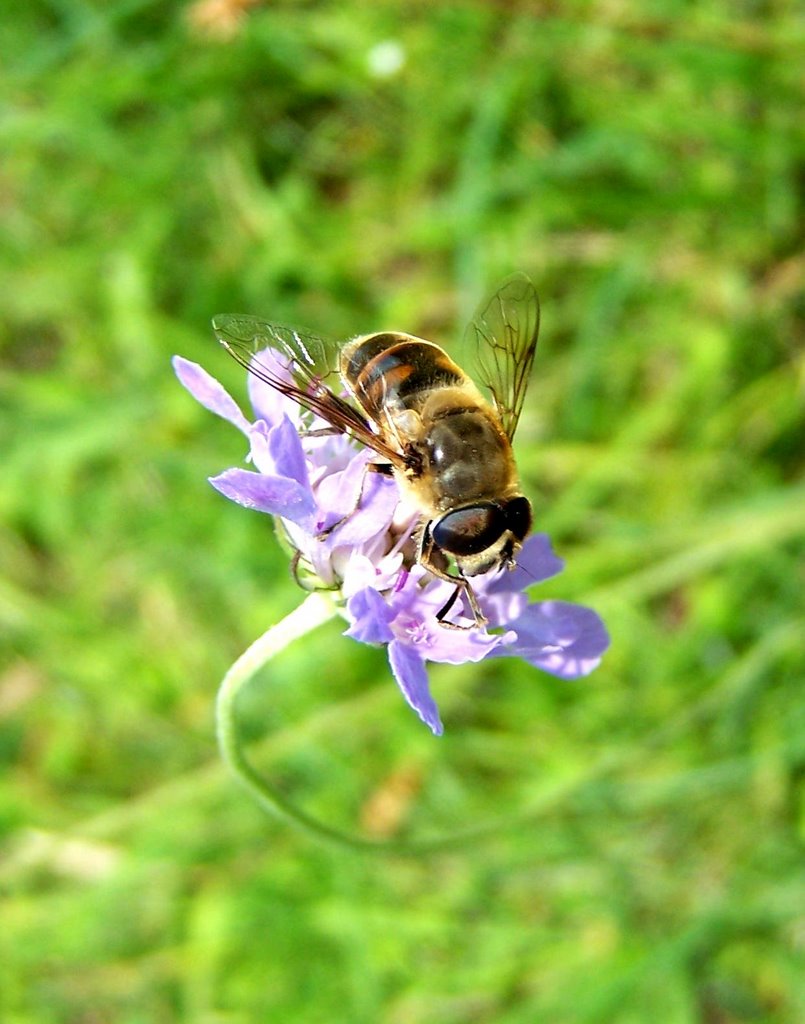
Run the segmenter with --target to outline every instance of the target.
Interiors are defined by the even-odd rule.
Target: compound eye
[[[512,499],[505,504],[503,509],[506,527],[519,541],[523,541],[531,528],[532,520],[532,511],[530,501],[522,495]]]
[[[506,517],[502,508],[495,504],[489,503],[456,510],[447,514],[435,524],[432,530],[432,536],[435,543],[440,549],[450,554],[461,557],[480,553],[496,543],[507,529]]]

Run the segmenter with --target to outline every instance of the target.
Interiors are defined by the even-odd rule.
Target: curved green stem
[[[246,758],[239,740],[236,713],[237,698],[259,669],[291,643],[334,617],[338,610],[331,596],[325,592],[313,592],[291,613],[256,640],[233,664],[222,681],[216,702],[216,724],[218,741],[223,758],[242,783],[265,809],[318,840],[354,851],[387,854],[418,855],[462,847],[468,842],[500,834],[506,821],[488,820],[466,828],[418,840],[378,840],[345,832],[328,825],[304,811],[266,779],[259,774]]]
[[[291,613],[261,636],[239,657],[226,674],[219,689],[216,706],[216,722],[218,742],[223,758],[262,807],[317,839],[354,850],[373,850],[385,852],[418,852],[423,845],[396,841],[378,841],[344,832],[328,825],[311,816],[286,797],[278,788],[258,773],[246,758],[239,740],[236,713],[236,699],[259,669],[291,643],[337,615],[336,605],[328,594],[314,591]]]
[[[291,823],[321,838],[340,838],[340,833],[330,834],[333,830],[312,818],[290,801],[274,786],[258,774],[246,758],[239,741],[236,714],[236,702],[239,695],[258,670],[291,643],[330,619],[336,614],[336,606],[323,594],[315,592],[308,595],[301,605],[256,640],[232,665],[222,680],[216,703],[216,723],[218,742],[223,758],[263,807]]]

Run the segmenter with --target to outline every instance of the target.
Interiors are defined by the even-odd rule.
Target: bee
[[[328,431],[349,434],[378,456],[371,469],[393,475],[402,494],[419,513],[416,561],[438,578],[455,584],[454,592],[435,617],[444,626],[456,627],[445,618],[461,594],[465,595],[477,627],[487,624],[468,578],[496,569],[514,568],[516,555],[532,525],[532,506],[521,490],[511,444],[522,409],[537,343],[540,316],[538,296],[528,276],[519,273],[505,279],[472,319],[465,334],[465,345],[478,384],[437,344],[399,331],[385,331],[359,336],[338,347],[314,335],[245,315],[216,315],[212,325],[219,342],[249,372],[328,423]],[[289,370],[287,379],[259,357],[269,349]],[[340,378],[342,394],[327,382]]]

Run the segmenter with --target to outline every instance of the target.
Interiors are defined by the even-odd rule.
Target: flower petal
[[[297,481],[282,477],[273,477],[237,468],[233,468],[209,480],[211,484],[221,493],[242,506],[288,519],[304,527],[311,523],[316,511],[312,493]]]
[[[309,489],[309,479],[304,453],[299,435],[291,419],[287,416],[283,416],[279,422],[268,432],[268,449],[274,464],[277,474],[295,480]]]
[[[372,460],[372,453],[365,449],[356,451],[353,447],[349,458],[342,466],[327,461],[321,462],[321,452],[310,452],[310,461],[329,470],[317,480],[316,490],[319,506],[325,512],[321,525],[322,529],[332,528],[335,523],[345,520],[335,531],[342,538],[339,543],[358,543],[387,529],[391,519],[383,515],[385,521],[375,526],[374,522],[380,510],[372,507],[377,497],[387,490],[386,485],[390,484],[395,509],[399,494],[394,481],[366,468]],[[384,507],[388,502],[383,500]]]
[[[484,588],[483,584],[472,581],[482,609],[488,620],[490,628],[494,628],[506,625],[519,617],[528,605],[528,597],[524,592],[503,590],[500,584],[491,590]],[[504,570],[500,575],[507,577],[511,574]],[[494,582],[498,583],[497,577]]]
[[[269,425],[274,426],[285,416],[289,416],[296,426],[300,418],[300,408],[296,403],[282,395],[280,391],[267,383],[254,373],[248,373],[247,378],[247,385],[250,401],[257,417],[266,421]],[[286,364],[268,347],[252,357],[252,364],[257,364],[271,375],[290,382],[291,375]]]
[[[343,521],[323,540],[330,550],[344,546],[355,547],[364,545],[380,534],[385,534],[390,525],[399,500],[399,493],[396,483],[391,479],[372,472],[361,471],[362,486],[350,487],[344,482],[341,505],[347,497],[350,502],[341,514]],[[319,494],[320,506],[329,510],[333,506],[327,505],[320,489]],[[328,515],[327,519],[332,523],[334,516]]]
[[[565,678],[575,678],[587,674],[597,667],[610,642],[609,636],[601,619],[591,608],[560,601],[548,601],[529,606],[510,626],[518,638],[511,644],[494,651],[493,655],[519,656],[549,673]]]
[[[541,533],[528,537],[518,555],[516,567],[509,572],[504,572],[492,577],[492,581],[485,589],[488,594],[506,591],[518,591],[559,574],[564,569],[564,560],[556,555],[547,534]]]
[[[365,554],[359,548],[346,553],[346,558],[341,560],[341,552],[336,552],[333,560],[339,567],[338,574],[342,581],[341,592],[347,600],[365,588],[370,587],[376,591],[384,592],[393,588],[404,571],[402,554],[398,552],[385,555]]]
[[[500,634],[488,633],[484,629],[475,627],[468,629],[448,629],[434,622],[429,631],[428,640],[421,651],[428,661],[456,664],[480,661],[498,648],[514,641],[516,635],[510,631]]]
[[[221,384],[210,375],[198,364],[185,359],[180,356],[174,356],[172,360],[173,367],[179,381],[202,406],[231,423],[243,432],[248,433],[251,425],[246,419],[235,401]]]
[[[443,734],[443,726],[439,716],[438,708],[430,693],[424,661],[413,649],[397,640],[393,640],[388,647],[389,660],[392,671],[405,699],[436,736]]]
[[[366,587],[352,596],[347,603],[347,612],[351,620],[351,624],[344,634],[361,642],[372,644],[388,643],[394,639],[389,624],[394,614],[377,590],[371,587]]]
[[[267,475],[285,475],[277,473],[275,464],[269,448],[269,434],[272,429],[264,419],[259,419],[253,424],[249,434],[250,451],[249,459],[258,472]]]
[[[547,534],[536,534],[527,539],[517,558],[516,567],[512,570],[494,570],[473,580],[473,585],[484,612],[493,628],[511,623],[523,613],[528,603],[524,589],[561,572],[565,563],[554,552]]]

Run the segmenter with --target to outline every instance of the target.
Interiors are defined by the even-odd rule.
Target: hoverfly
[[[339,348],[316,336],[246,315],[216,315],[212,326],[219,341],[239,363],[258,378],[328,423],[328,431],[348,434],[374,451],[378,459],[368,467],[394,476],[401,492],[421,515],[416,534],[416,561],[437,577],[455,584],[454,592],[436,617],[443,626],[455,626],[444,619],[461,593],[465,594],[477,626],[486,623],[468,578],[495,568],[514,568],[515,557],[532,525],[531,502],[521,492],[511,444],[524,402],[539,331],[539,301],[529,277],[518,273],[503,281],[488,302],[481,306],[466,330],[465,343],[478,383],[490,392],[490,402],[474,382],[437,344],[402,332],[386,331],[359,336]],[[259,357],[269,349],[289,371],[287,379]],[[348,397],[342,397],[326,381],[339,379]]]

